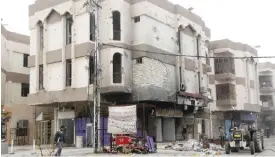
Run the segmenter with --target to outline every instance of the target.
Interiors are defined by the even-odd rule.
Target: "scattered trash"
[[[191,151],[202,152],[202,155],[201,153],[197,154],[193,154],[193,156],[209,156],[221,155],[221,151],[223,151],[223,148],[219,145],[214,144],[210,143],[207,142],[209,141],[199,142],[200,141],[193,139],[191,139],[187,141],[180,141],[168,144],[169,145],[165,146],[165,149],[171,149],[177,151]]]

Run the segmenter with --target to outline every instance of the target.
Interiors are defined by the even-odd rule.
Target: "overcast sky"
[[[179,4],[186,8],[193,7],[193,11],[202,17],[206,24],[211,30],[212,40],[227,38],[236,41],[246,43],[252,46],[260,45],[262,47],[258,50],[260,56],[275,56],[275,52],[274,48],[275,42],[274,36],[275,36],[275,0],[169,0],[175,3]],[[1,0],[0,9],[1,14],[0,14],[4,24],[7,24],[7,29],[13,31],[29,35],[28,24],[28,5],[32,4],[36,0]],[[267,60],[275,63],[275,58]]]

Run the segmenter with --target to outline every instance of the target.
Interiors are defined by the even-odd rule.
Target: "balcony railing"
[[[122,83],[122,73],[120,72],[114,72],[113,75],[113,83]]]
[[[121,40],[121,30],[113,30],[113,40]]]

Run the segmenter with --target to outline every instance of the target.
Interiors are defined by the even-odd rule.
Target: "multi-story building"
[[[266,62],[265,62],[259,64],[259,80],[260,88],[259,86],[260,92],[260,99],[262,107],[261,108],[261,120],[262,128],[264,128],[268,127],[272,133],[274,133],[275,125],[275,115],[274,117],[275,111],[275,65],[274,63]]]
[[[207,71],[211,70],[208,60],[198,56],[208,56],[207,43],[210,39],[210,31],[201,18],[183,7],[171,3],[166,0],[150,0],[138,1],[116,0],[105,0],[99,2],[99,36],[100,44],[99,48],[101,65],[101,83],[100,87],[102,107],[101,117],[105,117],[104,113],[104,106],[111,104],[143,104],[154,107],[156,116],[154,124],[150,119],[143,120],[143,127],[146,134],[155,136],[157,141],[174,141],[181,138],[181,131],[184,123],[189,127],[188,133],[196,137],[200,134],[209,134],[209,130],[202,119],[209,119],[209,114],[199,114],[202,107],[206,107],[208,103],[207,95],[208,83]],[[33,4],[29,6],[29,10],[31,42],[31,48],[29,60],[30,74],[30,92],[27,103],[36,106],[53,106],[54,114],[50,117],[53,121],[52,130],[56,129],[61,125],[67,125],[68,143],[73,144],[78,133],[78,125],[79,117],[90,117],[87,102],[89,94],[89,101],[93,100],[93,57],[93,53],[96,48],[95,43],[95,17],[93,11],[88,8],[85,0],[74,1],[70,0],[58,0],[52,1],[38,0]],[[179,55],[187,55],[195,57],[184,57]],[[137,118],[142,122],[142,116]],[[100,122],[105,124],[105,118]],[[155,131],[150,129],[154,125]],[[198,109],[198,114],[193,118]]]
[[[22,114],[22,110],[27,106],[21,105],[17,105],[25,101],[29,92],[29,70],[28,66],[29,46],[30,37],[28,36],[9,31],[1,23],[1,107],[12,112],[12,116],[10,120],[7,124],[7,141],[10,142],[10,128],[16,128],[16,123],[20,120],[27,119],[26,115]]]
[[[215,68],[209,77],[209,83],[211,84],[212,94],[215,95],[215,100],[213,101],[213,105],[211,105],[212,117],[212,128],[213,138],[218,138],[219,134],[217,129],[219,126],[224,127],[227,132],[229,131],[229,127],[231,127],[231,120],[234,120],[236,122],[235,126],[239,124],[241,120],[242,121],[249,120],[256,121],[257,115],[256,113],[260,112],[259,99],[258,76],[258,59],[250,57],[257,57],[257,50],[249,45],[224,39],[210,42],[210,55],[218,58],[211,59],[211,64]]]

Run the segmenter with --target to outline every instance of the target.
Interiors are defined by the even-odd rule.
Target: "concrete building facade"
[[[275,109],[275,87],[274,89],[275,81],[275,64],[268,62],[264,62],[259,64],[259,84],[260,84],[259,88],[260,92],[261,110],[261,120],[262,128],[269,128],[272,134],[273,132],[274,134],[275,124],[275,115],[274,117]]]
[[[208,106],[208,73],[211,69],[209,60],[198,56],[209,56],[207,44],[210,39],[210,31],[200,17],[180,6],[172,4],[166,0],[149,0],[139,1],[117,0],[103,0],[98,3],[102,7],[99,11],[99,27],[101,70],[101,82],[100,89],[102,96],[102,106],[112,104],[126,104],[145,103],[155,106],[157,119],[153,122],[156,130],[154,134],[156,141],[174,141],[181,138],[181,132],[183,125],[190,123],[189,133],[197,138],[201,134],[210,134],[209,128],[205,127],[204,119],[209,119],[209,114],[198,114],[195,118],[193,113],[200,112],[201,108]],[[87,107],[87,97],[93,98],[93,57],[93,53],[96,48],[95,43],[95,30],[93,10],[89,10],[85,5],[86,1],[82,0],[73,1],[69,0],[60,0],[50,1],[38,0],[33,4],[29,6],[29,26],[31,34],[30,43],[31,47],[28,65],[30,69],[30,93],[26,102],[30,105],[35,106],[54,107],[51,117],[52,132],[62,125],[66,125],[73,130],[68,136],[72,135],[71,144],[75,143],[75,135],[77,135],[76,118],[88,116],[83,108]],[[146,134],[150,134],[150,130],[146,129]],[[183,112],[189,113],[184,117]]]
[[[12,111],[12,115],[7,125],[7,129],[6,138],[7,142],[10,142],[11,135],[13,135],[16,133],[10,128],[17,128],[17,123],[21,120],[30,120],[27,113],[31,114],[33,113],[29,112],[23,114],[22,109],[27,108],[31,108],[24,103],[29,93],[29,70],[28,66],[29,46],[30,37],[28,36],[9,31],[1,23],[1,107],[8,108],[11,113]]]
[[[260,102],[258,76],[258,58],[248,58],[258,56],[256,49],[246,44],[241,43],[232,41],[227,39],[210,42],[210,56],[218,57],[211,60],[211,64],[214,68],[209,77],[209,82],[211,85],[211,89],[213,96],[214,94],[215,99],[211,105],[212,117],[212,131],[214,138],[218,138],[219,134],[217,129],[219,126],[224,127],[227,131],[231,125],[231,119],[238,123],[239,121],[246,120],[256,120],[257,116],[256,113],[260,112]]]

